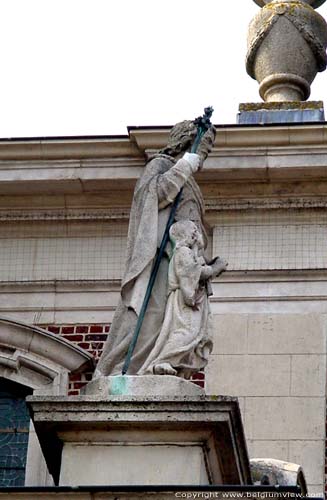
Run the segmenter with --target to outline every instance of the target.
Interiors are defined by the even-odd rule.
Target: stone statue
[[[168,297],[164,320],[159,336],[151,353],[140,370],[138,374],[177,375],[189,379],[193,372],[197,372],[205,367],[208,361],[208,357],[212,349],[211,330],[211,317],[206,284],[208,280],[226,269],[226,262],[219,258],[214,260],[211,265],[207,265],[203,253],[204,244],[202,236],[194,222],[187,220],[182,220],[172,225],[170,234],[173,250],[168,272]]]
[[[198,154],[188,153],[197,133],[197,128],[193,121],[184,121],[172,128],[167,146],[147,163],[143,174],[136,185],[132,204],[128,234],[126,267],[122,282],[121,297],[114,316],[109,335],[93,378],[103,375],[120,375],[129,345],[131,341],[151,272],[152,265],[162,238],[169,215],[172,203],[182,187],[183,193],[176,212],[175,221],[186,219],[195,223],[206,247],[207,239],[204,224],[204,205],[202,195],[193,175],[202,165],[212,147],[215,136],[215,130],[212,126],[204,135],[198,148]],[[168,272],[170,250],[168,246],[160,265],[159,270],[144,319],[139,338],[128,371],[129,375],[137,375],[153,350],[161,330],[164,319],[167,300]]]

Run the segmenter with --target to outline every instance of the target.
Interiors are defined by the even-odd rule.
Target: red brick
[[[70,374],[69,378],[70,382],[79,381],[81,380],[81,374],[77,373],[78,374]]]
[[[104,330],[104,326],[102,325],[91,325],[90,328],[90,333],[102,333]]]
[[[79,389],[85,386],[86,384],[86,382],[75,382],[73,385],[74,389]]]
[[[88,331],[89,327],[86,325],[78,325],[80,326],[76,326],[76,333],[88,333]]]
[[[205,374],[200,372],[198,373],[197,373],[193,375],[192,376],[192,380],[204,380],[205,378]]]
[[[56,326],[48,326],[47,329],[48,331],[53,333],[58,334],[60,333],[60,328]]]
[[[107,334],[89,334],[85,336],[85,340],[88,341],[100,341],[104,342],[107,338]]]
[[[70,390],[69,392],[68,390],[68,395],[71,396],[79,395],[79,391],[77,390]]]
[[[102,342],[92,342],[91,345],[91,349],[100,350],[104,349],[103,348],[104,343]]]
[[[78,345],[80,348],[87,350],[90,348],[90,343],[84,342],[79,342]]]
[[[106,325],[104,330],[107,334],[108,333],[110,329],[110,325]]]
[[[65,326],[61,328],[61,334],[73,334],[74,332],[74,326]]]
[[[73,342],[80,342],[84,340],[84,336],[82,335],[78,335],[74,334],[70,335],[64,334],[66,335],[63,335],[66,340]]]

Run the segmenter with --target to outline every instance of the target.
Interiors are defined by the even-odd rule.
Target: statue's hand
[[[196,304],[195,299],[195,298],[193,295],[192,297],[190,296],[184,295],[183,298],[186,305],[192,308],[194,308]]]
[[[218,276],[221,273],[227,269],[228,264],[226,260],[219,257],[216,257],[210,264],[212,268],[213,272],[212,277]]]
[[[213,147],[215,139],[216,134],[216,130],[214,126],[212,125],[207,131],[204,135],[198,147],[197,152],[197,153],[200,157],[200,170],[202,167],[204,162],[211,151]]]
[[[192,173],[195,173],[199,169],[201,160],[199,155],[198,154],[186,152],[183,156],[183,159],[187,161],[191,167]]]

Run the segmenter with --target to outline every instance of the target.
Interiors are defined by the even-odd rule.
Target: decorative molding
[[[35,143],[31,141],[0,141],[0,193],[7,197],[19,195],[29,196],[38,195],[53,197],[64,195],[84,197],[119,192],[116,196],[124,197],[123,192],[128,194],[128,199],[123,200],[123,205],[128,205],[136,181],[143,171],[146,153],[160,149],[166,144],[169,128],[146,128],[130,129],[130,139],[123,140],[111,138],[105,141],[73,139],[52,141],[48,140]],[[218,126],[215,146],[205,164],[204,169],[196,176],[200,184],[208,183],[217,184],[246,182],[288,182],[327,179],[327,124],[313,124],[274,126]],[[39,148],[42,142],[42,154],[38,158],[34,148]],[[109,197],[108,204],[112,204]]]
[[[51,369],[56,376],[59,371],[65,370],[71,372],[75,372],[85,369],[83,367],[92,365],[92,357],[84,350],[62,338],[53,334],[47,330],[18,321],[13,320],[8,318],[0,317],[0,344],[17,350],[19,354],[16,358],[23,364],[34,371],[51,374]],[[7,359],[12,359],[12,354],[8,353]],[[52,369],[51,364],[61,369]]]
[[[257,210],[296,209],[323,209],[327,208],[327,196],[316,197],[314,196],[281,198],[277,197],[263,198],[247,198],[244,196],[240,198],[205,199],[206,217],[210,223],[215,216],[215,212],[241,210],[239,211],[259,209]],[[13,221],[56,221],[93,220],[95,221],[108,220],[122,221],[120,222],[128,224],[130,209],[111,208],[104,209],[89,209],[91,210],[73,209],[48,209],[44,210],[38,209],[25,209],[18,210],[0,209],[0,222]]]
[[[128,137],[114,136],[101,138],[93,137],[79,138],[81,137],[59,138],[22,139],[4,140],[0,140],[0,160],[25,160],[68,159],[109,158],[108,157],[116,158],[127,157],[140,157],[140,152],[133,142]]]
[[[295,209],[323,209],[327,208],[327,197],[299,197],[295,198],[288,197],[283,199],[276,196],[276,198],[269,198],[225,199],[206,200],[206,217],[210,223],[212,223],[212,219],[216,217],[214,212],[236,210],[251,210],[256,209],[260,210]]]
[[[26,209],[16,210],[10,210],[0,209],[0,221],[4,222],[9,220],[11,221],[50,220],[60,221],[71,220],[129,220],[129,209],[123,209],[107,208],[109,209],[89,210],[74,209],[63,210],[65,209],[57,210],[30,210]]]
[[[327,138],[327,126],[324,122],[320,124],[297,124],[275,125],[246,126],[237,125],[233,126],[217,125],[217,132],[214,149],[211,155],[214,155],[216,150],[230,150],[238,148],[263,148],[267,152],[267,148],[276,147],[281,147],[285,148],[298,146],[303,147],[314,145],[326,148]],[[130,128],[130,134],[131,140],[134,140],[140,151],[148,153],[157,151],[166,145],[169,133],[169,128],[156,127],[150,128]]]
[[[225,297],[214,297],[210,299],[210,303],[228,303],[232,302],[236,303],[257,302],[281,302],[279,301],[288,302],[297,302],[302,301],[306,302],[319,301],[327,301],[327,293],[326,295],[308,296],[294,296],[276,295],[274,296],[266,295],[243,297],[245,296]]]

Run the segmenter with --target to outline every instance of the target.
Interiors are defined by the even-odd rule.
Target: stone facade
[[[214,349],[205,375],[207,393],[239,397],[250,458],[272,458],[299,463],[303,466],[310,492],[323,492],[325,467],[326,333],[327,315],[326,274],[327,126],[323,123],[274,126],[251,126],[219,127],[215,147],[197,178],[205,198],[208,222],[211,228],[211,247],[230,262],[230,270],[213,284],[212,310],[215,316],[215,338]],[[52,140],[0,141],[0,303],[0,316],[41,327],[98,357],[110,325],[118,298],[128,217],[134,184],[144,168],[145,156],[163,147],[167,141],[168,128],[141,128],[130,129],[128,137]],[[92,370],[87,368],[83,373],[70,375],[69,393],[73,395],[91,378]],[[14,381],[18,371],[8,366],[5,377]],[[74,272],[65,276],[66,263]],[[12,274],[6,275],[1,270],[12,269]],[[203,384],[203,373],[196,379]],[[21,249],[14,254],[12,248]]]

